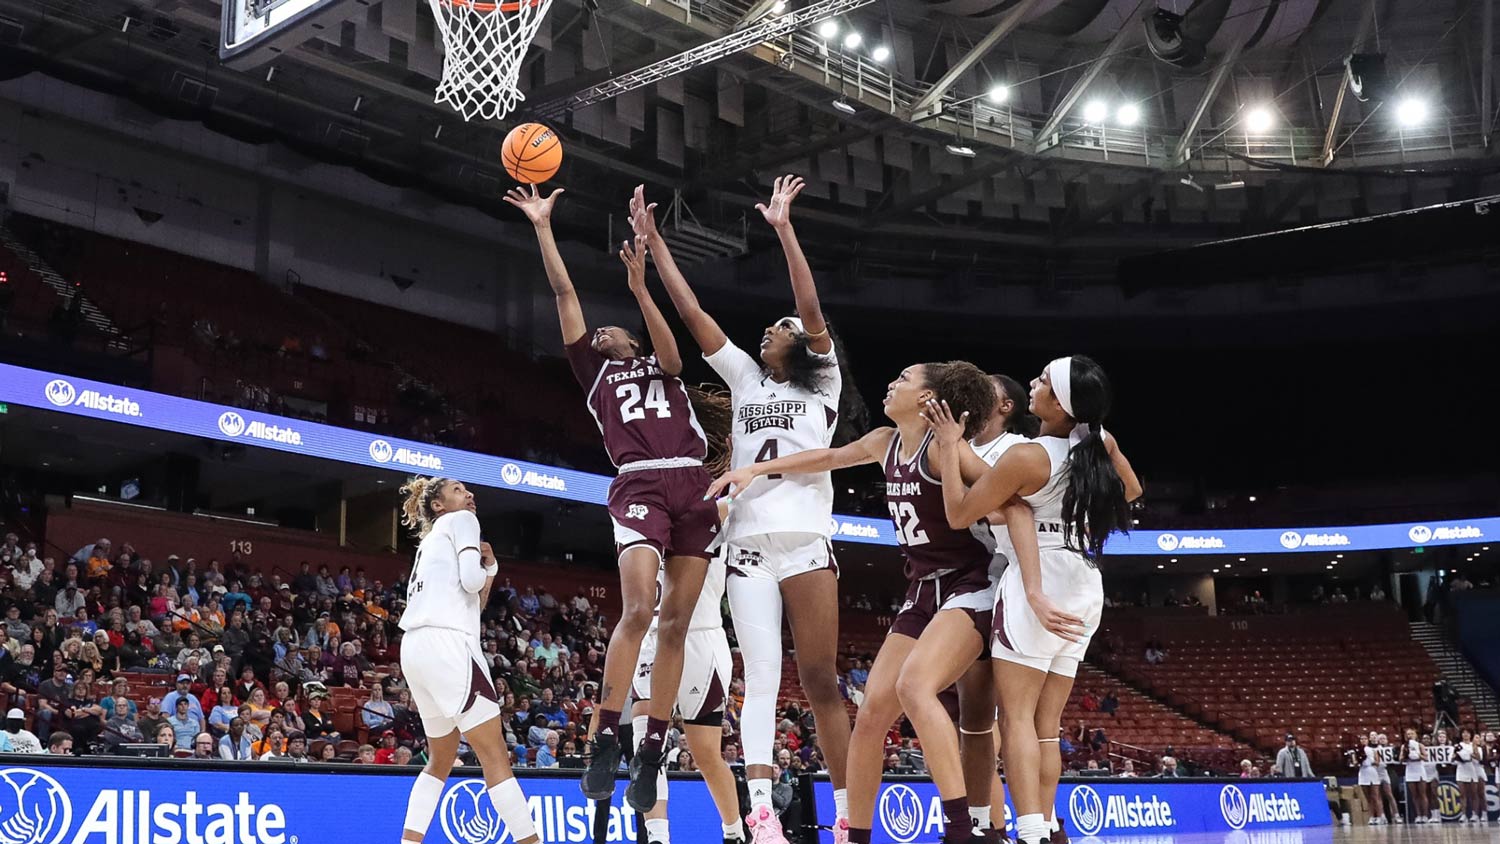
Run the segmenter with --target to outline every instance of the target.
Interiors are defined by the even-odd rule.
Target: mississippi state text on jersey
[[[815,391],[773,381],[754,358],[729,341],[720,350],[704,358],[732,390],[732,469],[808,450],[830,447],[836,425],[842,382],[833,354],[813,356],[831,361]],[[796,532],[829,536],[833,499],[831,475],[825,472],[813,474],[770,475],[759,478],[736,498],[725,528],[727,540],[769,533]]]

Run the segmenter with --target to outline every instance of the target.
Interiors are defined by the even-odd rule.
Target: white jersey
[[[710,561],[705,576],[703,587],[696,604],[690,622],[689,632],[723,629],[723,618],[721,604],[725,592],[727,567],[718,559]],[[664,591],[665,569],[659,569],[657,581],[657,598],[649,630],[654,633],[658,625],[661,599]]]
[[[1006,525],[991,525],[989,529],[990,537],[986,542],[994,556],[990,572],[991,577],[998,578],[1014,555]],[[1023,435],[1008,431],[986,443],[969,442],[975,453],[988,465],[993,467],[1004,453],[1012,446],[1031,441]]]
[[[493,575],[498,567],[485,571],[479,562],[480,526],[476,515],[466,509],[440,515],[419,545],[407,592],[407,606],[398,625],[407,632],[426,627],[446,628],[469,634],[477,644],[480,636],[480,597],[485,577]],[[460,552],[473,548],[467,563],[460,563]]]
[[[729,341],[720,350],[704,358],[732,391],[732,469],[812,449],[829,448],[837,423],[842,381],[834,354],[818,356],[833,363],[822,371],[822,386],[812,391],[773,381],[762,369],[758,361]],[[761,534],[792,532],[829,536],[834,492],[830,472],[759,477],[736,498],[723,531],[723,539],[730,540]]]

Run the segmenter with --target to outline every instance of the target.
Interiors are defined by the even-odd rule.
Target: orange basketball
[[[508,174],[519,182],[527,184],[539,184],[552,178],[561,166],[563,151],[560,139],[553,130],[539,123],[523,123],[510,131],[502,143],[502,163]]]

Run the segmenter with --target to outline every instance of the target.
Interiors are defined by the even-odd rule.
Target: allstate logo
[[[390,443],[382,439],[376,439],[371,442],[369,448],[369,455],[376,461],[380,463],[386,463],[390,462],[394,454],[394,450]]]
[[[502,479],[506,484],[514,486],[521,483],[523,479],[523,471],[519,466],[513,463],[507,463],[502,466],[501,475]]]
[[[1408,534],[1411,541],[1417,544],[1421,544],[1425,543],[1431,539],[1433,534],[1431,529],[1427,526],[1423,525],[1415,525],[1409,529]]]
[[[45,396],[50,403],[60,407],[70,406],[76,398],[77,392],[73,385],[68,381],[60,379],[56,379],[49,382],[44,389]]]
[[[1104,827],[1106,819],[1103,802],[1096,790],[1084,784],[1074,789],[1069,798],[1069,810],[1074,826],[1085,836],[1096,835]]]
[[[1163,533],[1158,536],[1157,543],[1161,550],[1169,552],[1175,550],[1179,544],[1179,539],[1175,534],[1167,533]]]
[[[1231,784],[1223,787],[1219,799],[1221,813],[1226,823],[1233,829],[1238,830],[1243,828],[1249,820],[1249,808],[1244,794],[1239,787]]]
[[[879,803],[879,815],[888,835],[895,841],[905,844],[914,840],[922,830],[924,813],[919,797],[913,789],[905,785],[897,784],[889,787],[881,796]]]
[[[447,792],[440,803],[438,812],[442,829],[447,840],[456,844],[500,844],[510,839],[510,835],[487,795],[484,780],[468,779],[460,782]]]
[[[55,779],[41,772],[22,768],[0,769],[0,781],[9,786],[15,800],[0,799],[0,839],[9,844],[57,844],[62,841],[71,825],[71,803],[64,789]],[[6,793],[0,788],[0,795]]]
[[[245,419],[238,413],[231,411],[226,411],[218,417],[218,426],[222,433],[231,437],[237,437],[244,432],[246,425]]]
[[[1290,550],[1298,548],[1302,543],[1302,538],[1301,534],[1295,531],[1286,531],[1281,534],[1280,538],[1280,542],[1284,548]]]

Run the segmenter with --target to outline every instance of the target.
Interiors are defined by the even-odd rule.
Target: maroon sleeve
[[[587,333],[572,343],[565,345],[566,356],[577,379],[586,392],[591,389],[606,361],[605,357],[591,348],[591,334]]]

